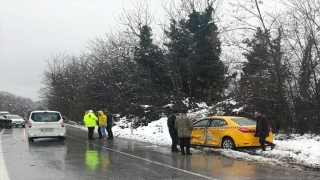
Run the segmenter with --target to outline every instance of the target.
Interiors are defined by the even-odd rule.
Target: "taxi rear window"
[[[247,126],[256,125],[256,122],[254,120],[246,118],[229,118],[232,120],[236,123],[241,126]]]
[[[56,122],[60,120],[61,118],[60,114],[55,112],[41,112],[37,113],[32,113],[31,118],[33,121],[38,122]]]

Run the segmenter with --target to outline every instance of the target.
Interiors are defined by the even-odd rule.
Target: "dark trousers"
[[[172,143],[171,150],[177,150],[177,146],[179,138],[178,137],[177,132],[169,132],[170,134],[171,140],[172,138]]]
[[[112,125],[113,124],[107,124],[107,129],[106,127],[108,135],[108,139],[113,139]]]
[[[184,152],[184,148],[186,148],[186,152],[190,152],[190,137],[183,137],[185,138],[180,138],[180,144],[181,152]]]
[[[96,127],[88,127],[88,138],[91,139],[93,138],[94,128]]]
[[[100,139],[102,139],[102,135],[100,126],[98,126],[98,134]]]
[[[259,139],[260,144],[263,151],[265,151],[266,150],[265,145],[266,144],[270,146],[274,145],[274,144],[268,141],[266,141],[267,136],[264,134],[260,134]]]

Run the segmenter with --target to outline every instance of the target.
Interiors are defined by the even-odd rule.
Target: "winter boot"
[[[184,148],[181,148],[181,155],[185,155],[185,153]]]

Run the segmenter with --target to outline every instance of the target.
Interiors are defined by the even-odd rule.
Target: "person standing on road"
[[[270,145],[272,150],[274,149],[276,145],[275,144],[268,141],[266,141],[266,139],[269,135],[270,129],[269,124],[267,118],[258,111],[256,111],[255,110],[254,115],[256,119],[256,132],[254,136],[257,137],[259,137],[259,141],[262,149],[262,151],[266,151],[265,144]]]
[[[190,144],[191,134],[193,129],[193,125],[190,119],[187,115],[187,111],[186,110],[182,110],[180,116],[178,116],[175,122],[175,128],[176,128],[178,132],[178,136],[180,140],[181,155],[192,155],[192,153],[190,153]],[[186,148],[186,152],[185,150],[184,148]]]
[[[99,132],[103,135],[101,135],[101,139],[102,141],[106,141],[107,139],[106,129],[107,125],[107,118],[105,114],[104,115],[103,111],[98,111],[98,119],[101,131]]]
[[[93,136],[94,131],[96,124],[96,122],[98,119],[95,115],[92,110],[90,110],[86,112],[84,117],[83,120],[85,125],[88,129],[88,139],[91,140],[95,140],[95,138]]]
[[[98,121],[97,119],[96,123],[98,127],[98,135],[99,135],[98,139],[103,139],[102,134],[102,133],[99,121],[99,112],[98,111],[94,114],[98,117]]]
[[[104,110],[105,114],[107,117],[107,126],[106,130],[107,128],[108,138],[106,139],[110,140],[113,140],[113,134],[112,130],[113,122],[113,117],[112,112],[111,114],[108,108],[105,108]]]
[[[167,124],[169,131],[170,136],[172,140],[172,144],[171,149],[172,152],[179,152],[179,150],[177,148],[178,141],[179,137],[178,139],[177,129],[175,127],[176,116],[178,116],[179,112],[178,110],[173,110],[171,115],[168,117]]]

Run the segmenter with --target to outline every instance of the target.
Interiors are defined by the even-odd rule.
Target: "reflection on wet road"
[[[19,180],[23,179],[36,180],[49,180],[64,179],[68,180],[72,179],[76,180],[99,179],[117,179],[121,180],[126,179],[319,179],[319,172],[297,172],[279,167],[268,167],[246,162],[238,161],[217,155],[195,154],[191,156],[182,156],[176,153],[172,154],[169,147],[162,147],[145,143],[122,139],[116,139],[112,141],[103,142],[98,140],[88,142],[86,132],[73,127],[67,127],[67,139],[64,143],[58,139],[37,139],[33,142],[29,143],[26,136],[25,129],[17,128],[3,130],[1,139],[2,151],[10,180]]]

